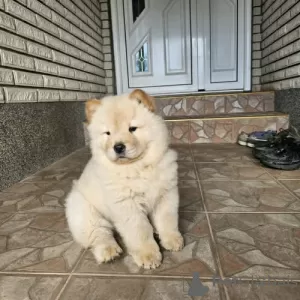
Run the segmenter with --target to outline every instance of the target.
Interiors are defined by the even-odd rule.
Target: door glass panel
[[[136,64],[136,72],[148,72],[149,70],[148,63],[148,44],[146,41],[141,48],[138,51],[135,56]]]
[[[133,20],[133,22],[135,22],[137,18],[138,18],[145,8],[145,0],[132,0]]]

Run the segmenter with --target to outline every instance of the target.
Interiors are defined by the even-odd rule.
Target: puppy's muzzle
[[[123,143],[118,143],[114,145],[114,150],[116,154],[121,155],[125,153],[126,147]]]

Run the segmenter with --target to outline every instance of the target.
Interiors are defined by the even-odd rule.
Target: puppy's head
[[[117,164],[127,164],[141,159],[145,159],[146,155],[151,156],[151,151],[157,153],[163,152],[168,145],[168,135],[165,123],[160,117],[154,114],[155,107],[153,98],[143,91],[138,89],[133,91],[131,94],[116,96],[109,96],[99,100],[93,99],[86,102],[86,114],[91,141],[92,154],[98,157],[105,155],[109,160]]]

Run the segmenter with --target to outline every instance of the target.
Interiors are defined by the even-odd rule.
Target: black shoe
[[[283,136],[282,138],[275,141],[269,144],[268,146],[255,148],[252,151],[252,153],[255,158],[260,159],[264,157],[268,157],[270,155],[277,155],[281,153],[288,147],[289,147],[295,143],[297,141],[292,137],[285,137]]]
[[[274,145],[277,145],[283,142],[286,138],[290,137],[290,133],[288,129],[286,130],[280,129],[276,134],[270,137],[265,145],[261,146],[258,145],[258,146],[254,148],[258,149],[268,147],[270,147]]]
[[[268,130],[266,131],[255,131],[249,134],[245,133],[246,132],[241,132],[238,137],[238,144],[242,145],[243,146],[247,146],[253,148],[257,147],[258,146],[264,146],[268,144],[269,143],[268,141],[269,139],[274,137],[277,133],[276,131],[272,130]]]
[[[260,160],[262,164],[271,168],[273,168],[283,170],[295,170],[300,168],[300,142],[295,142],[276,152],[276,151],[273,152],[263,156]]]

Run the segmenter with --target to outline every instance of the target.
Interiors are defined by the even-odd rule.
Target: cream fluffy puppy
[[[161,264],[162,256],[158,245],[153,236],[154,230],[158,233],[161,245],[166,249],[172,251],[179,251],[183,246],[183,239],[178,229],[178,208],[179,200],[177,182],[177,154],[169,148],[169,141],[167,128],[162,118],[154,113],[154,103],[152,98],[141,90],[135,90],[130,95],[112,96],[106,97],[101,100],[91,100],[86,103],[86,112],[91,145],[92,157],[85,168],[79,180],[75,182],[71,191],[66,200],[66,213],[69,227],[75,240],[85,248],[90,248],[98,263],[110,261],[119,255],[123,251],[114,238],[113,229],[121,235],[127,250],[138,266],[148,269],[157,267]]]

